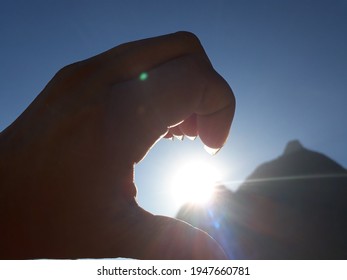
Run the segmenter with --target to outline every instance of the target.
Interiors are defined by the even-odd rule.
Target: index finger
[[[175,33],[161,36],[132,42],[123,44],[109,50],[101,54],[91,58],[83,62],[94,68],[99,69],[98,74],[98,78],[99,82],[116,83],[131,79],[138,77],[140,73],[147,71],[169,61],[186,55],[193,54],[200,56],[203,59],[209,64],[211,64],[198,38],[192,33],[182,31]]]

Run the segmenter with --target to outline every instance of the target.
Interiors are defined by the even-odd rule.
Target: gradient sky
[[[136,179],[139,192],[138,200],[145,209],[157,214],[175,215],[177,208],[171,201],[168,187],[173,172],[184,162],[195,157],[205,159],[223,171],[225,183],[230,188],[236,185],[231,182],[242,180],[252,172],[257,165],[281,155],[288,140],[299,139],[305,147],[325,153],[347,168],[347,1],[342,0],[310,1],[250,1],[246,0],[176,1],[96,1],[50,0],[34,1],[1,0],[0,8],[0,131],[9,125],[30,103],[59,69],[68,64],[100,53],[121,43],[183,30],[194,32],[200,39],[217,71],[228,81],[234,91],[237,101],[237,110],[229,139],[224,148],[215,157],[210,157],[204,150],[200,141],[160,141],[136,168]]]

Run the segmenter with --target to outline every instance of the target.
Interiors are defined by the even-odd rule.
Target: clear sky
[[[231,182],[243,179],[251,173],[257,165],[280,155],[289,140],[299,139],[305,147],[325,153],[347,168],[347,0],[253,1],[249,0],[171,1],[124,1],[108,0],[80,1],[68,0],[50,1],[0,0],[0,131],[9,125],[30,103],[59,69],[68,64],[92,56],[124,42],[155,36],[182,30],[194,32],[200,39],[217,71],[228,81],[234,91],[237,101],[237,110],[229,139],[224,148],[214,158],[208,155],[199,141],[161,141],[136,168],[136,179],[139,192],[138,197],[140,203],[144,208],[157,214],[175,215],[177,208],[172,202],[168,188],[174,170],[188,160],[197,157],[206,160],[223,171],[223,179],[229,188],[235,186]]]

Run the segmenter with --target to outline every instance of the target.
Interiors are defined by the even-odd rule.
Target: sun
[[[171,194],[173,199],[177,205],[182,205],[186,203],[198,204],[202,204],[207,202],[212,196],[216,183],[221,180],[221,175],[219,171],[213,166],[207,162],[200,160],[196,160],[183,164],[173,175],[171,182]]]

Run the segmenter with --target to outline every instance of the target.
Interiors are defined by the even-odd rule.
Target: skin
[[[227,139],[235,108],[235,99],[229,86],[214,69],[195,35],[185,32],[179,32],[174,34],[123,44],[96,56],[61,69],[17,120],[0,134],[0,259],[54,258],[94,258],[125,257],[141,259],[222,259],[226,257],[216,242],[205,233],[185,223],[171,218],[153,215],[140,208],[136,201],[136,187],[133,179],[134,165],[139,162],[159,139],[177,134],[200,137],[207,146],[217,149],[221,148]],[[137,77],[144,71],[149,77],[143,82]]]

